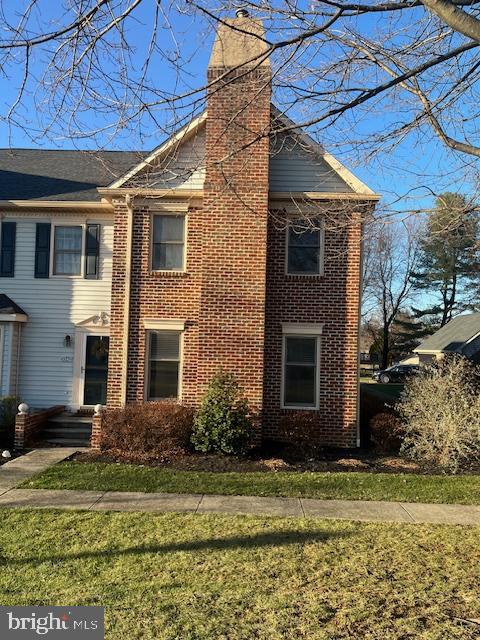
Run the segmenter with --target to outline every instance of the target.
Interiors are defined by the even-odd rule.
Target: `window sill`
[[[183,277],[191,275],[186,271],[154,270],[150,270],[150,274],[153,276],[160,277],[166,276],[167,277]]]
[[[324,275],[323,273],[317,274],[295,274],[285,273],[285,278],[288,280],[302,280],[323,281],[324,279]]]
[[[319,410],[319,406],[287,406],[281,405],[281,409],[285,411],[294,411],[298,410],[303,411],[317,411]]]

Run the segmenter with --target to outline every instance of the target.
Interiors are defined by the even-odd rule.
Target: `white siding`
[[[271,144],[271,154],[269,172],[269,189],[273,192],[307,192],[312,191],[338,193],[351,193],[352,189],[322,157],[305,144],[289,136],[278,136]]]
[[[125,187],[132,186],[140,186],[161,189],[203,189],[205,174],[205,129],[203,126],[196,134],[189,139],[180,143],[173,152],[159,161],[155,166],[148,167],[139,174],[126,183]]]
[[[44,407],[56,404],[72,404],[74,344],[70,349],[64,346],[65,335],[75,336],[75,325],[102,311],[110,312],[111,264],[113,237],[113,222],[88,216],[88,222],[101,223],[100,280],[87,280],[81,277],[76,278],[52,277],[48,279],[34,279],[35,234],[37,222],[66,223],[66,217],[58,215],[49,219],[17,218],[15,277],[0,279],[0,289],[28,313],[28,322],[23,324],[21,338],[19,382],[19,397],[33,407]],[[73,218],[69,215],[68,222],[87,223],[85,215]]]
[[[352,189],[324,159],[305,144],[290,136],[280,135],[271,141],[269,189],[274,192],[295,192],[312,191],[342,193],[351,193]],[[202,127],[192,138],[179,144],[175,151],[160,160],[156,166],[146,168],[123,186],[132,186],[165,189],[203,189],[205,176],[205,127]]]

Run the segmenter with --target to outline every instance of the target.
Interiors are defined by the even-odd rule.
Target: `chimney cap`
[[[236,11],[236,17],[241,18],[245,18],[249,17],[249,11],[245,8],[238,8]]]

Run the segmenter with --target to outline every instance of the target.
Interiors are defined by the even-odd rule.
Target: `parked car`
[[[378,382],[385,383],[400,383],[405,381],[410,375],[419,373],[420,368],[418,365],[395,365],[383,370],[376,371],[371,377]]]

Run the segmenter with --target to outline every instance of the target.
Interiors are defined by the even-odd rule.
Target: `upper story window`
[[[185,267],[185,215],[176,215],[169,214],[165,215],[154,215],[153,222],[152,261],[152,269],[163,271],[184,271]]]
[[[82,275],[83,232],[83,227],[70,225],[68,226],[54,226],[53,268],[53,275],[74,276]]]
[[[323,228],[315,229],[307,229],[291,224],[288,229],[286,270],[287,274],[298,275],[321,275],[323,271]]]

